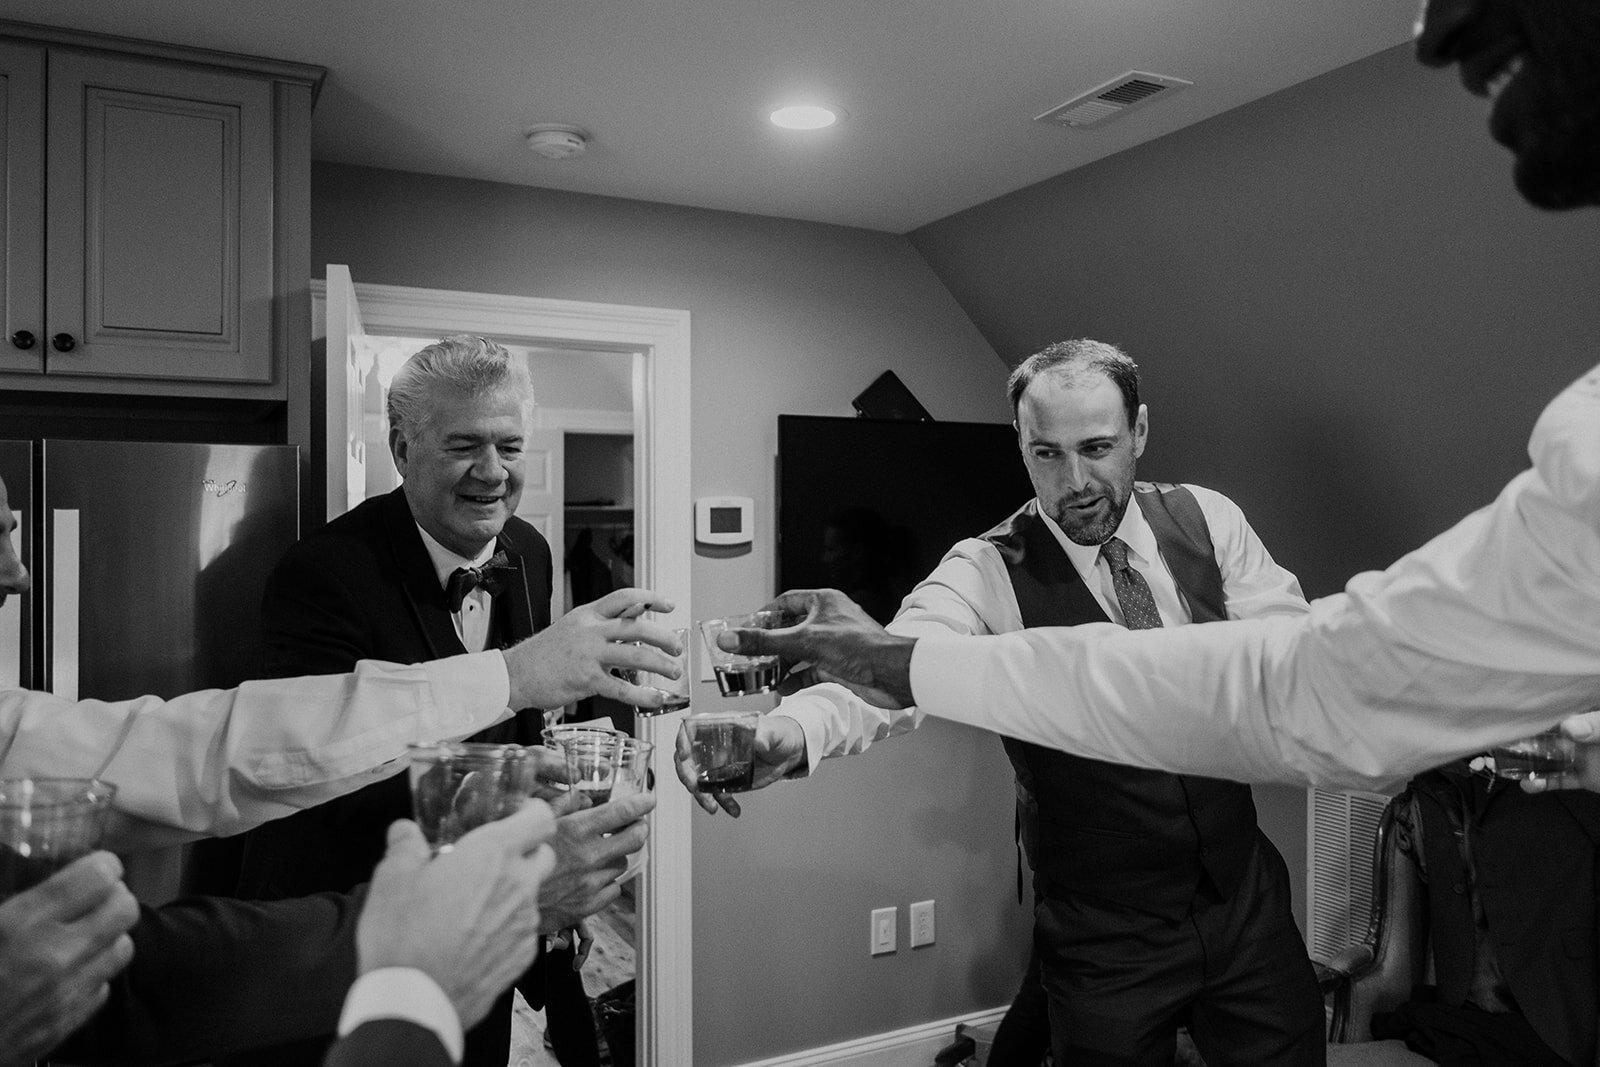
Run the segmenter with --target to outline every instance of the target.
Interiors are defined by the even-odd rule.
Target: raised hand
[[[787,670],[795,676],[794,682],[784,685],[780,691],[791,692],[800,684],[835,682],[851,688],[858,696],[878,707],[896,709],[911,705],[909,666],[914,639],[892,636],[841,591],[825,589],[787,591],[762,609],[781,613],[790,625],[766,630],[729,630],[718,637],[720,647],[747,655],[776,655]]]
[[[450,851],[430,859],[428,846],[416,824],[405,819],[390,826],[387,853],[376,870],[356,929],[359,972],[387,967],[412,967],[427,973],[451,1000],[465,1029],[481,1020],[495,1001],[532,963],[538,950],[541,928],[540,890],[556,859],[547,842],[555,835],[557,821],[547,804],[534,800],[509,817],[480,826],[462,837]]]
[[[41,883],[0,903],[0,1065],[32,1065],[81,1026],[107,1000],[110,979],[123,970],[133,958],[133,944],[127,933],[139,916],[137,902],[121,881],[122,866],[114,855],[99,851],[76,860]]]
[[[643,818],[655,807],[655,797],[648,793],[627,795],[598,806],[579,809],[573,806],[583,803],[582,795],[574,791],[558,809],[574,807],[556,820],[556,832],[551,842],[556,854],[556,864],[541,890],[539,901],[543,916],[542,927],[545,934],[556,934],[578,925],[581,920],[605,907],[621,894],[616,880],[624,873],[630,856],[645,845],[649,832]]]
[[[630,588],[615,591],[591,603],[573,609],[544,630],[503,652],[511,682],[511,708],[555,708],[598,694],[641,708],[658,708],[664,697],[658,689],[638,686],[612,673],[613,669],[645,670],[675,678],[680,675],[674,661],[660,650],[676,653],[680,645],[671,627],[637,617],[645,611],[670,612],[673,604],[648,591]]]
[[[754,769],[752,789],[761,789],[781,779],[806,760],[805,735],[796,721],[785,716],[768,714],[761,717],[757,727],[754,748]],[[681,723],[675,745],[675,764],[678,777],[699,806],[709,813],[715,814],[719,806],[731,816],[738,817],[742,808],[731,795],[726,793],[705,794],[696,788],[700,769],[695,761],[687,725]]]

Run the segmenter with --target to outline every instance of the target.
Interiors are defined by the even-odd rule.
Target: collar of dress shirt
[[[493,554],[497,543],[493,538],[485,545],[475,558],[464,557],[443,546],[418,524],[417,528],[437,575],[441,588],[446,586],[451,575],[456,569],[482,566]]]
[[[1154,532],[1144,517],[1138,502],[1131,497],[1122,519],[1113,535],[1129,546],[1130,556],[1149,568],[1159,556]],[[1081,577],[1088,583],[1100,558],[1100,545],[1084,546],[1071,541],[1056,522],[1040,508],[1040,513],[1048,529],[1061,545]]]

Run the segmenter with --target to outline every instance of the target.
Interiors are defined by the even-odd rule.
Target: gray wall
[[[903,236],[330,164],[313,171],[313,275],[327,262],[347,263],[357,281],[688,309],[693,314],[692,482],[695,495],[750,495],[756,500],[758,541],[747,554],[693,561],[692,604],[699,617],[756,607],[774,591],[772,482],[777,413],[851,415],[850,399],[884,369],[893,369],[937,419],[1006,422],[1002,363]],[[742,820],[696,816],[694,847],[695,1061],[705,1067],[753,1060],[1007,1003],[1027,954],[1027,912],[1015,902],[1010,772],[994,738],[937,722],[917,734],[823,768],[816,779],[748,798]],[[868,958],[868,912],[889,904],[901,908],[901,950],[893,956]],[[906,947],[908,903],[931,897],[938,901],[938,944],[914,953]],[[704,685],[696,699],[717,700]]]
[[[1511,188],[1509,157],[1484,132],[1484,102],[1465,95],[1454,75],[1419,68],[1407,47],[1392,49],[1228,114],[925,227],[911,238],[1004,360],[1012,362],[1056,338],[1089,336],[1120,342],[1141,362],[1152,423],[1143,476],[1206,483],[1238,500],[1271,550],[1315,597],[1337,591],[1352,573],[1386,564],[1490,499],[1526,461],[1525,438],[1545,400],[1594,362],[1600,329],[1600,228],[1595,211],[1548,217],[1524,205]],[[1304,865],[1304,796],[1298,789],[1257,790],[1263,821],[1297,872]]]

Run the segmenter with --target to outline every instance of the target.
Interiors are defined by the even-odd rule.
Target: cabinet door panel
[[[4,181],[4,195],[0,195],[0,232],[5,244],[0,259],[0,292],[3,296],[4,329],[0,336],[0,370],[41,371],[44,366],[44,246],[43,237],[44,81],[44,53],[40,47],[0,42],[0,119],[5,127],[0,139],[0,180]],[[11,339],[19,330],[33,335],[35,341],[29,350],[15,347]]]
[[[272,378],[272,89],[260,79],[159,64],[52,52],[49,73],[48,233],[51,270],[47,298],[48,331],[73,334],[78,346],[69,352],[46,352],[49,373],[266,382]]]

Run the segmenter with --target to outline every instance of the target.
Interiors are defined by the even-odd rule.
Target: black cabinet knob
[[[68,352],[73,350],[76,346],[76,342],[72,335],[65,333],[58,333],[52,337],[52,347],[59,352]]]
[[[14,332],[11,338],[11,342],[17,349],[24,350],[31,349],[35,343],[35,337],[30,331],[24,330]]]

